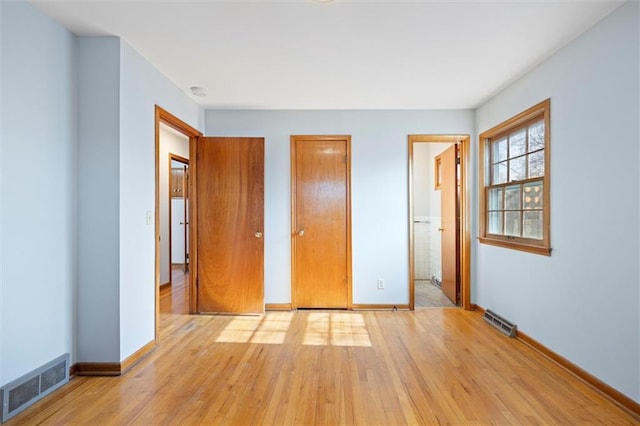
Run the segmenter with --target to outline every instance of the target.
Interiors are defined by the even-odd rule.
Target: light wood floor
[[[578,424],[637,425],[638,421],[572,375],[516,340],[507,338],[488,326],[478,314],[460,309],[424,309],[413,312],[270,312],[263,316],[186,316],[185,285],[174,279],[174,288],[162,291],[161,341],[156,349],[123,376],[98,378],[79,377],[10,421],[6,425],[29,424],[165,425],[232,424],[300,425],[323,424],[398,425],[413,424]]]

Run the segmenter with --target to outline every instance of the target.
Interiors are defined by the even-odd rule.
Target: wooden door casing
[[[457,148],[455,144],[448,148],[440,155],[441,163],[441,185],[440,189],[441,195],[441,253],[442,275],[442,291],[454,304],[458,304],[458,292],[457,277],[458,273],[457,256],[457,244],[458,239],[457,224],[457,194],[458,190],[457,179],[457,167],[456,163],[457,153]]]
[[[351,278],[350,173],[350,136],[291,136],[292,166],[292,303],[295,308],[320,308],[343,309],[351,308]]]
[[[201,313],[264,313],[264,138],[236,138],[200,137],[196,144],[196,164],[195,187],[197,202],[192,204],[197,223],[197,230],[192,229],[193,234],[197,232],[197,265],[192,265],[197,271],[197,310]]]

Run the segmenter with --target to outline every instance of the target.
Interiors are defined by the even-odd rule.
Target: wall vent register
[[[517,332],[517,325],[514,324],[508,321],[491,310],[487,309],[484,314],[484,320],[496,328],[501,332],[509,337],[515,337]]]
[[[69,381],[69,371],[70,355],[66,353],[0,388],[0,392],[2,399],[2,416],[0,421],[4,422],[22,411],[44,397],[65,384]]]

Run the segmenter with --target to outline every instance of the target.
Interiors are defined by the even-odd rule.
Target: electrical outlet
[[[377,280],[377,287],[380,291],[381,290],[385,288],[385,282],[383,278],[381,278]]]

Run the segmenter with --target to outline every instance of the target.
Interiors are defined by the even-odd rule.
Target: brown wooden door
[[[350,308],[351,303],[350,270],[350,136],[292,136],[292,172],[293,280],[294,306],[298,308]]]
[[[196,235],[197,301],[197,310],[202,313],[224,312],[229,313],[264,313],[264,253],[263,235],[264,213],[264,138],[235,138],[201,137],[196,142],[196,165],[195,169],[196,189],[195,212],[197,216],[195,230]]]
[[[457,169],[456,161],[457,155],[456,151],[457,147],[454,144],[440,155],[441,161],[441,250],[442,276],[442,291],[453,303],[458,304],[457,271],[457,213],[456,209],[457,201]]]

